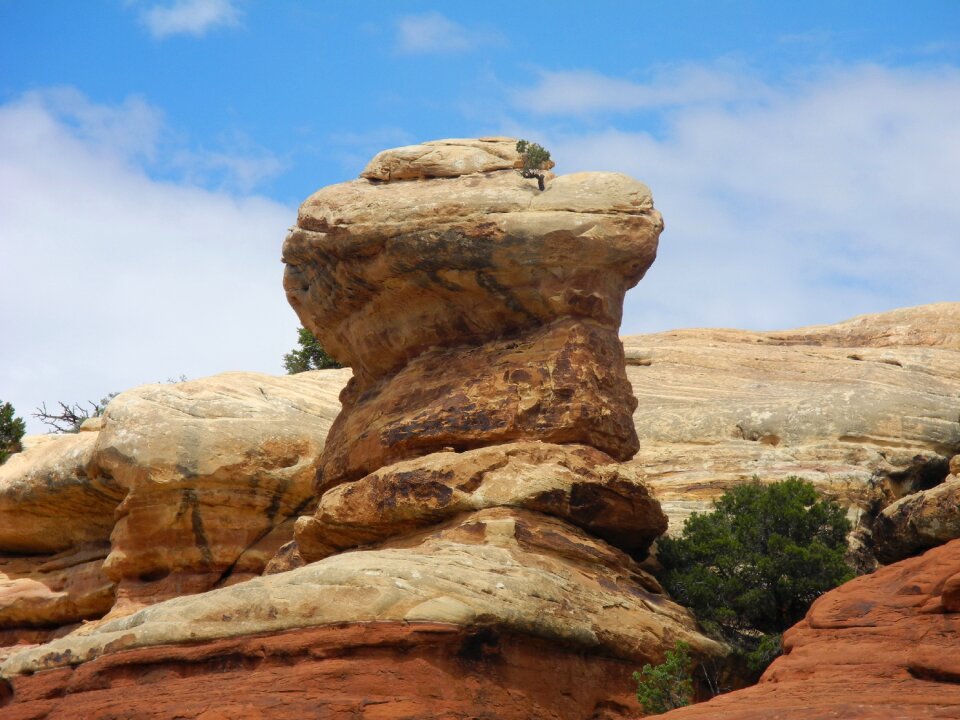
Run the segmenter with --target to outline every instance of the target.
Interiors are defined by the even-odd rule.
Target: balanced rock
[[[956,595],[960,580],[960,539],[918,556],[896,563],[856,579],[822,596],[813,604],[804,620],[784,634],[784,655],[773,662],[757,685],[660,716],[669,719],[708,718],[712,720],[782,718],[786,720],[817,720],[842,717],[875,720],[906,718],[913,720],[960,717],[960,655],[955,651],[960,643],[960,607]]]
[[[54,697],[58,712],[91,717],[114,715],[215,717],[212,712],[286,719],[319,712],[330,718],[403,716],[468,718],[481,707],[502,718],[626,717],[633,714],[629,674],[644,662],[659,662],[678,639],[689,643],[698,657],[723,655],[726,648],[702,635],[691,613],[676,605],[636,562],[666,524],[657,502],[637,474],[622,465],[637,449],[623,350],[617,337],[624,293],[638,281],[654,259],[662,221],[645,186],[623,175],[593,172],[547,179],[545,191],[519,175],[512,139],[482,139],[392,151],[376,159],[361,179],[322,190],[306,201],[284,245],[285,289],[302,322],[352,374],[319,462],[314,462],[327,427],[305,428],[301,396],[310,396],[311,377],[298,389],[261,380],[217,390],[184,382],[164,397],[153,387],[113,401],[100,431],[99,463],[127,491],[104,569],[118,580],[123,613],[134,609],[146,583],[172,594],[220,586],[114,616],[6,659],[0,667],[13,701],[3,711],[13,718],[37,716]],[[275,530],[300,510],[293,544],[284,544],[268,566],[277,572],[231,584],[228,575],[249,554],[248,570],[284,537]],[[298,413],[296,430],[251,412],[258,393]],[[172,680],[144,701],[124,688],[124,666],[139,683]],[[570,693],[543,692],[556,677],[576,679]],[[294,663],[296,681],[276,682]],[[247,420],[260,434],[244,435]]]

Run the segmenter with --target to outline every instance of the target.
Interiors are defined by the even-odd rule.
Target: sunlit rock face
[[[930,489],[946,479],[950,457],[960,452],[960,303],[941,303],[857,317],[834,325],[766,332],[706,329],[679,330],[624,338],[628,379],[639,402],[633,417],[641,448],[631,462],[653,487],[670,519],[670,533],[678,532],[689,513],[706,511],[723,491],[754,476],[768,482],[795,475],[813,482],[820,492],[846,505],[869,552],[872,519],[886,506],[913,493]],[[922,540],[912,545],[915,552],[934,544]]]
[[[0,655],[10,654],[15,646],[35,643],[64,633],[80,622],[128,613],[151,603],[259,576],[279,547],[292,539],[295,516],[314,501],[312,489],[316,458],[339,407],[337,396],[350,371],[330,371],[278,378],[254,373],[231,373],[182,383],[149,385],[127,391],[114,398],[103,416],[87,422],[80,433],[25,438],[25,449],[0,466]]]

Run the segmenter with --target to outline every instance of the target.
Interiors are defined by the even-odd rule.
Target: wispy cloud
[[[161,38],[180,34],[201,37],[211,29],[221,26],[239,26],[241,14],[234,0],[173,0],[173,3],[153,5],[141,11],[141,20],[154,37]]]
[[[0,307],[16,309],[4,316],[0,372],[0,390],[24,418],[42,402],[97,400],[106,393],[182,374],[195,377],[231,369],[281,372],[281,354],[294,344],[297,319],[284,300],[279,253],[285,231],[297,215],[295,209],[248,193],[207,190],[181,181],[152,179],[146,172],[146,155],[162,133],[161,112],[134,98],[114,106],[96,104],[75,91],[59,90],[49,93],[34,93],[0,106],[0,228],[0,255],[3,259]],[[142,133],[147,137],[142,147],[129,140]],[[32,432],[43,430],[30,420]]]
[[[486,45],[503,43],[503,38],[498,32],[468,28],[450,19],[437,11],[424,14],[406,16],[399,19],[397,23],[397,51],[406,54],[449,54],[467,52]]]
[[[700,325],[776,328],[836,320],[860,313],[956,298],[956,268],[960,266],[960,172],[960,130],[954,109],[960,106],[960,69],[948,67],[901,69],[862,65],[833,68],[791,83],[764,86],[754,102],[731,106],[721,100],[672,106],[656,135],[617,127],[563,133],[536,132],[560,163],[558,171],[605,169],[626,172],[648,183],[667,222],[658,259],[637,289],[628,295],[624,326],[626,332]]]
[[[604,113],[622,113],[698,103],[718,102],[753,98],[764,90],[762,84],[743,72],[726,71],[697,65],[686,65],[659,70],[647,83],[610,76],[587,70],[561,71],[541,71],[538,83],[530,87],[515,90],[512,94],[513,104],[538,114],[562,114],[585,115]]]

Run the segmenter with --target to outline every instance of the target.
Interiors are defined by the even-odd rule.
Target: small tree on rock
[[[531,143],[521,138],[516,145],[516,150],[521,155],[523,166],[520,172],[523,177],[528,179],[537,178],[539,190],[543,191],[545,188],[544,173],[551,158],[550,152],[537,143]]]
[[[299,347],[284,355],[283,362],[288,374],[295,374],[307,371],[321,369],[339,368],[344,367],[327,353],[311,331],[300,326],[298,330],[298,343]]]
[[[20,441],[25,433],[26,428],[24,420],[15,416],[15,410],[9,402],[2,402],[0,406],[0,464],[4,463],[10,455],[18,452],[22,449]]]
[[[640,672],[634,672],[633,679],[638,683],[637,697],[647,715],[661,714],[673,709],[691,704],[694,697],[692,674],[693,661],[690,655],[688,644],[678,640],[673,650],[667,651],[664,663],[654,666],[646,663]]]

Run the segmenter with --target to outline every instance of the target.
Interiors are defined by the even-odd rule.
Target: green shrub
[[[819,499],[812,484],[795,477],[763,486],[758,480],[733,488],[716,501],[714,511],[689,517],[679,538],[660,538],[657,557],[664,567],[662,582],[677,602],[691,608],[707,631],[734,646],[758,674],[779,652],[779,634],[803,618],[811,603],[821,594],[852,578],[854,572],[845,564],[846,537],[851,528],[843,509],[835,502]]]
[[[20,440],[25,433],[26,426],[24,420],[15,416],[15,410],[9,402],[3,402],[0,406],[0,464],[4,463],[9,456],[21,450]]]
[[[693,663],[687,643],[678,640],[673,650],[667,652],[664,663],[654,666],[646,663],[640,672],[634,672],[633,677],[638,684],[637,697],[647,715],[661,714],[675,708],[691,705],[693,698],[693,683],[691,674]]]
[[[538,186],[541,191],[545,190],[544,172],[551,158],[550,152],[537,143],[531,143],[526,140],[522,139],[516,143],[516,150],[521,156],[523,163],[521,174],[524,178],[534,178],[538,180]]]
[[[302,327],[298,329],[298,343],[299,347],[284,355],[283,362],[288,374],[294,374],[312,370],[344,367],[337,361],[328,355],[311,331]]]

